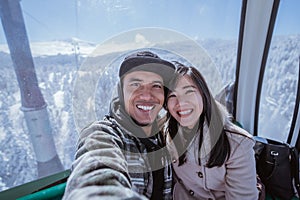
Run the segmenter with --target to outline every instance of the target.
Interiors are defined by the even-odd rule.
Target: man
[[[173,64],[160,58],[154,53],[147,51],[143,51],[131,55],[125,58],[119,69],[118,97],[112,100],[110,107],[110,114],[103,120],[92,123],[81,131],[79,138],[75,161],[72,166],[72,172],[67,182],[65,193],[63,199],[96,199],[100,197],[104,199],[171,199],[172,175],[170,165],[167,164],[167,156],[162,145],[162,140],[157,121],[159,112],[162,108],[165,98],[165,85],[174,71],[175,68]]]

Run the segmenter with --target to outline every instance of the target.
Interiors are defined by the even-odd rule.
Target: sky
[[[242,0],[190,0],[186,1],[180,0],[165,0],[163,1],[155,0],[59,0],[22,0],[20,1],[28,37],[31,42],[58,40],[68,39],[74,37],[95,43],[100,43],[117,34],[137,28],[146,27],[161,27],[181,32],[194,39],[211,38],[219,38],[228,39],[237,38],[238,34],[240,13]],[[281,17],[277,17],[278,25],[277,24],[278,32],[282,34],[295,34],[300,33],[300,0],[280,0],[280,6],[279,13]],[[5,35],[0,27],[0,44],[6,43]]]

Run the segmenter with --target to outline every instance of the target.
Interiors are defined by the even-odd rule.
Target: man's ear
[[[125,107],[124,101],[123,86],[122,81],[121,79],[117,86],[117,90],[120,104]]]

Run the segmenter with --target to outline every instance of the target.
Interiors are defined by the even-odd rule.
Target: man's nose
[[[140,98],[144,100],[148,100],[152,98],[152,91],[150,86],[144,85],[146,86],[142,86],[140,89]]]

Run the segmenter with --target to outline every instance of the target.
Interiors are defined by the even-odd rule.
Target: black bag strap
[[[297,149],[295,147],[291,147],[291,155],[292,161],[291,165],[292,164],[294,180],[296,189],[299,196],[300,196],[300,191],[299,174],[299,155]]]

